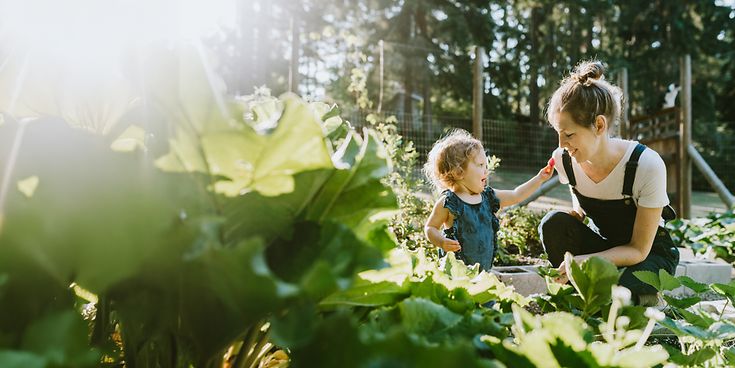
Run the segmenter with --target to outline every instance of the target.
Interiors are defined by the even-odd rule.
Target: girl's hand
[[[554,157],[550,158],[546,166],[540,170],[537,176],[543,181],[545,181],[552,177],[554,172],[554,168],[555,162]]]
[[[460,243],[456,240],[451,239],[447,238],[444,238],[440,246],[444,251],[449,252],[449,251],[456,252],[461,250],[461,248]]]

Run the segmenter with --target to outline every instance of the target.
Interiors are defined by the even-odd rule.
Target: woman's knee
[[[576,225],[577,219],[565,212],[554,210],[547,213],[542,219],[539,225],[538,230],[541,238],[555,237],[565,233],[570,227]]]
[[[570,242],[569,233],[570,226],[576,225],[572,221],[578,221],[567,213],[559,211],[549,211],[542,219],[538,228],[540,239],[549,260],[554,266],[558,266],[563,260],[564,253],[568,251],[575,253],[576,246]]]

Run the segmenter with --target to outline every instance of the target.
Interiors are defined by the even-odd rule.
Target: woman
[[[618,283],[630,289],[637,304],[655,304],[658,299],[655,289],[636,278],[632,272],[643,270],[651,271],[657,274],[662,269],[673,275],[679,260],[679,254],[664,225],[664,221],[674,217],[666,191],[666,170],[664,162],[656,152],[634,141],[609,137],[609,128],[618,123],[621,115],[622,95],[620,89],[603,80],[604,67],[598,60],[580,63],[571,75],[564,79],[553,95],[548,106],[547,119],[559,135],[559,147],[553,155],[561,183],[570,185],[574,209],[570,212],[551,211],[544,217],[539,228],[542,242],[551,262],[561,274],[560,281],[566,282],[567,278],[564,257],[565,252],[573,253],[575,261],[580,262],[592,256],[602,257],[625,270]],[[591,219],[597,231],[584,223],[585,216]]]

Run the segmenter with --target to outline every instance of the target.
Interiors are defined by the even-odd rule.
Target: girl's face
[[[482,192],[485,188],[488,174],[487,157],[485,153],[481,150],[477,150],[467,161],[462,178],[457,183],[458,191],[465,191],[471,194],[477,194]]]
[[[559,139],[559,146],[569,152],[570,156],[574,157],[577,162],[583,162],[589,160],[595,153],[599,136],[597,133],[599,127],[585,127],[575,123],[567,112],[560,112],[553,115],[550,123],[558,133]]]

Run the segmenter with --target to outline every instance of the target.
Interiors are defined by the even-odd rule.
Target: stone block
[[[687,276],[695,281],[706,284],[720,283],[727,284],[731,279],[732,265],[715,261],[691,259],[689,260],[682,260],[677,267],[675,276]],[[677,297],[692,296],[695,292],[683,286],[666,293]]]
[[[517,293],[526,296],[533,294],[546,293],[546,283],[543,277],[540,276],[537,271],[537,266],[501,266],[499,267],[494,267],[492,271],[502,282],[508,285],[512,285]]]

